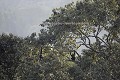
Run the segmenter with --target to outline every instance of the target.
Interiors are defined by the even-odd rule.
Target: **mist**
[[[52,9],[55,8],[63,7],[65,5],[75,0],[0,0],[0,34],[3,33],[8,33],[6,34],[13,33],[15,35],[24,37],[29,35],[34,32],[39,32],[41,28],[42,27],[38,25],[41,23],[46,19],[49,18],[49,17],[52,13]]]

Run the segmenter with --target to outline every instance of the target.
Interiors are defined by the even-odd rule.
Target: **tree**
[[[22,53],[19,51],[20,49],[22,39],[21,39],[17,37],[12,35],[13,34],[5,35],[7,34],[4,34],[0,35],[0,67],[2,71],[0,73],[1,74],[3,75],[0,75],[0,79],[5,80],[13,80],[15,76],[16,72],[16,68],[19,66],[20,60],[19,60]]]
[[[37,47],[34,45],[30,47],[29,45],[29,48],[26,48],[24,55],[22,55],[21,61],[23,62],[18,66],[17,70],[16,79],[21,80],[21,79],[24,80],[33,80],[33,79],[37,80],[41,79],[42,80],[51,80],[55,79],[60,80],[72,80],[72,76],[71,78],[67,71],[68,68],[73,66],[75,64],[72,64],[68,62],[63,62],[63,60],[67,60],[67,59],[64,55],[60,55],[56,50],[52,51],[50,46],[45,46],[47,47],[43,48],[43,55],[45,57],[41,60],[39,60],[39,47]]]
[[[33,33],[25,38],[21,38],[11,35],[13,34],[7,35],[4,34],[0,35],[0,79],[5,80],[39,80],[39,79],[44,80],[54,80],[52,79],[59,80],[104,80],[119,80],[120,69],[120,62],[119,64],[120,58],[119,59],[120,53],[120,30],[119,24],[120,20],[120,14],[119,16],[120,5],[119,0],[85,0],[75,3],[71,3],[65,6],[66,7],[61,7],[53,10],[53,12],[52,16],[41,24],[41,26],[46,27],[46,29],[41,29],[39,34]],[[84,49],[79,55],[76,51],[81,48],[81,46],[84,46],[88,49]],[[42,55],[43,59],[40,59],[39,55]],[[70,52],[74,52],[72,53],[70,57]],[[71,58],[73,60],[68,60]],[[77,54],[78,56],[75,55]]]
[[[93,65],[92,69],[95,69],[95,71],[93,71],[93,75],[97,70],[100,70],[101,74],[100,72],[100,76],[96,75],[90,77],[90,75],[87,79],[87,76],[82,76],[82,78],[83,80],[88,79],[104,79],[102,80],[108,79],[110,80],[115,79],[119,79],[118,75],[119,71],[116,71],[115,66],[117,67],[119,66],[118,62],[116,65],[115,62],[111,69],[110,67],[112,63],[110,62],[119,61],[119,58],[115,57],[115,55],[119,55],[119,49],[117,48],[119,44],[120,35],[119,28],[120,30],[119,24],[120,19],[120,15],[116,13],[120,12],[119,11],[119,1],[117,0],[85,0],[82,2],[77,2],[76,4],[72,3],[67,5],[63,8],[61,8],[55,9],[58,14],[54,14],[42,24],[45,26],[47,25],[49,32],[55,35],[56,36],[55,38],[57,42],[53,45],[55,46],[57,45],[58,46],[65,47],[69,50],[71,46],[73,50],[74,48],[74,43],[76,46],[76,39],[79,39],[78,43],[79,45],[83,45],[91,51],[87,52],[90,54],[92,51],[92,56],[91,56],[93,60],[91,62],[87,61],[82,63],[86,65],[91,64],[87,67],[85,72],[90,69],[91,69],[90,66],[91,65],[94,63],[96,65]],[[89,60],[89,56],[85,54],[82,56],[86,55],[85,60]],[[97,60],[100,59],[99,62],[96,63],[96,59]],[[102,72],[102,70],[109,71],[107,72]],[[68,42],[66,41],[70,42],[67,44],[68,46],[64,45]],[[68,41],[69,39],[72,40],[73,40],[71,44],[71,41]],[[50,25],[54,23],[58,23],[53,25]],[[93,38],[96,41],[92,41]],[[81,68],[80,66],[80,70],[84,70]],[[81,58],[83,59],[85,57]],[[70,24],[65,24],[68,23]],[[114,56],[115,58],[112,57]],[[82,64],[81,62],[80,65]],[[102,66],[105,65],[107,66]],[[99,75],[99,72],[97,72],[98,73]],[[116,48],[115,46],[116,44]]]

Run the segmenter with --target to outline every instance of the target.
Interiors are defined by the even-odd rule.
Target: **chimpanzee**
[[[72,52],[70,52],[72,62],[73,61],[75,61],[75,51],[76,53],[75,49],[72,54]]]
[[[42,51],[42,46],[39,52],[39,57],[41,61],[43,58]]]

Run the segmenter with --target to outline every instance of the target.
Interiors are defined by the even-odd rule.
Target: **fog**
[[[24,37],[29,35],[33,32],[39,32],[39,31],[41,28],[41,26],[39,26],[40,23],[49,17],[52,13],[52,9],[55,8],[63,6],[75,0],[0,0],[0,34],[3,33],[3,32],[8,34],[9,33],[13,33],[15,35]]]

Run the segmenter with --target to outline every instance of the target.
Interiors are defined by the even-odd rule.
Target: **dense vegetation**
[[[120,1],[118,0],[83,0],[83,1],[69,4],[64,7],[56,8],[58,9],[53,9],[53,14],[41,24],[41,26],[45,27],[39,31],[41,32],[37,34],[32,32],[31,36],[30,36],[23,38],[15,36],[11,34],[7,35],[8,34],[1,34],[0,37],[0,80],[119,80],[120,78],[120,43]],[[78,51],[84,46],[87,48],[82,50],[82,52]]]

